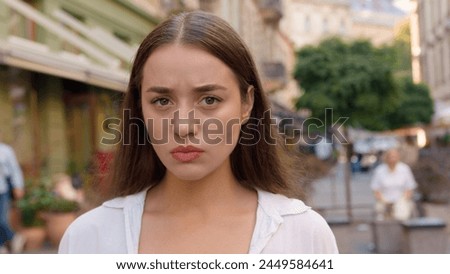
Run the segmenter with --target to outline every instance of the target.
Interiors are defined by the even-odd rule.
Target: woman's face
[[[219,59],[205,51],[194,46],[175,44],[161,46],[151,54],[145,64],[143,70],[141,97],[142,109],[150,139],[157,154],[169,173],[182,180],[199,180],[219,169],[229,165],[229,157],[238,142],[241,125],[244,119],[248,118],[253,104],[253,90],[249,89],[246,100],[242,100],[237,79],[231,69]]]

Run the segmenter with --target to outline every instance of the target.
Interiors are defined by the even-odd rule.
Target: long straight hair
[[[273,139],[277,132],[271,122],[268,100],[262,88],[255,64],[248,49],[240,37],[227,22],[216,16],[205,12],[196,11],[178,14],[161,23],[144,39],[139,48],[132,67],[128,88],[123,103],[123,110],[130,114],[124,115],[122,125],[122,134],[123,140],[131,140],[128,145],[121,142],[118,148],[109,175],[109,181],[113,196],[122,196],[136,193],[159,183],[165,174],[166,168],[159,159],[147,137],[147,132],[144,122],[141,106],[141,88],[143,68],[150,55],[159,47],[169,44],[179,44],[195,46],[206,51],[219,59],[233,71],[238,81],[241,95],[241,100],[245,100],[247,91],[251,85],[254,89],[254,102],[249,121],[241,127],[241,135],[238,143],[230,156],[232,172],[236,179],[244,186],[250,188],[259,188],[266,191],[300,197],[300,192],[296,188],[298,177],[289,171],[299,170],[290,164],[292,159],[285,154],[282,148],[284,142],[278,139],[275,144],[264,141]],[[260,142],[255,142],[241,136],[252,136],[256,131],[260,135]]]

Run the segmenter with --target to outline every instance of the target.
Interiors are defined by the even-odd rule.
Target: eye
[[[220,99],[217,98],[212,96],[206,96],[208,97],[204,97],[201,101],[201,104],[210,106],[211,105],[215,104],[216,103],[220,102]]]
[[[159,106],[165,106],[170,104],[170,100],[167,98],[156,98],[152,100],[151,103]]]

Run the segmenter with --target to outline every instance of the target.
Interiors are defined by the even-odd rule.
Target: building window
[[[310,32],[311,28],[311,20],[309,15],[306,15],[304,21],[304,31],[306,32]]]
[[[446,80],[449,85],[450,85],[450,64],[449,66],[450,62],[450,35],[448,35],[447,38],[447,47],[446,45],[447,51],[447,63],[446,61],[447,67],[447,74],[446,78],[447,78]],[[449,7],[450,9],[450,4]]]
[[[439,72],[441,75],[441,79],[440,84],[443,85],[445,84],[446,80],[447,64],[446,66],[445,59],[445,52],[444,47],[445,45],[444,40],[441,40],[440,50],[440,59],[439,57],[441,64],[441,71]]]
[[[346,32],[346,23],[344,19],[342,18],[340,21],[340,32],[341,34],[345,34]]]
[[[329,23],[327,18],[324,18],[323,21],[323,33],[328,33],[329,31]]]

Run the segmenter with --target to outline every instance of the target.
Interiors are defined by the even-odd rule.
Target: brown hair
[[[266,137],[273,138],[275,131],[270,124],[270,116],[268,100],[265,95],[253,60],[246,46],[237,33],[225,21],[214,15],[203,12],[195,11],[177,15],[168,19],[157,26],[144,40],[139,47],[132,69],[129,83],[123,106],[124,110],[128,110],[131,115],[125,115],[122,125],[123,140],[132,140],[129,145],[120,144],[115,156],[110,176],[110,180],[114,196],[123,196],[139,192],[150,186],[157,184],[164,176],[166,169],[156,154],[147,138],[147,133],[140,104],[142,73],[144,64],[155,49],[163,45],[176,43],[193,45],[206,51],[218,58],[228,66],[234,73],[238,80],[242,99],[245,100],[249,86],[254,86],[254,103],[249,122],[243,125],[241,129],[241,135],[257,131],[261,135],[260,141],[255,144],[251,144],[252,140],[241,138],[230,157],[233,174],[242,185],[251,188],[259,188],[274,193],[281,193],[291,196],[299,196],[293,193],[288,174],[290,168],[287,159],[282,160],[283,153],[280,149],[280,140],[276,141],[277,146],[264,141]],[[145,140],[145,145],[139,145],[137,140]],[[251,121],[257,121],[250,129]]]

